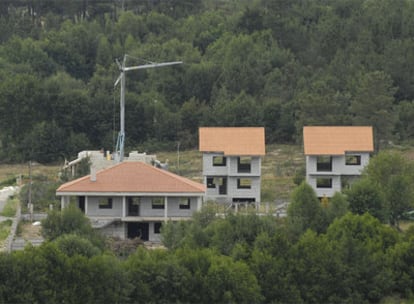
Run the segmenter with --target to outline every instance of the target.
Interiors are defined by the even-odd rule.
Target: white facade
[[[369,162],[370,154],[367,152],[350,152],[343,155],[335,155],[331,156],[327,155],[322,156],[310,155],[306,156],[306,182],[311,185],[315,191],[318,197],[331,197],[335,194],[333,193],[342,191],[343,187],[348,185],[356,178],[361,175],[362,171]]]
[[[203,179],[206,186],[206,200],[212,200],[220,203],[241,202],[260,202],[261,188],[261,156],[226,156],[221,153],[203,153]]]
[[[102,231],[105,235],[116,237],[122,239],[138,237],[145,241],[160,242],[160,228],[163,222],[190,219],[195,211],[200,211],[202,204],[202,196],[196,196],[189,194],[175,194],[135,195],[127,196],[111,193],[105,195],[104,193],[92,195],[77,195],[77,205],[91,221],[93,227]],[[69,203],[69,196],[61,196],[62,209]]]

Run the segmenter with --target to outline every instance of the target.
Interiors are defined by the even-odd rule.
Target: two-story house
[[[143,240],[156,242],[160,241],[160,229],[163,222],[185,220],[190,219],[195,211],[201,210],[205,189],[204,185],[166,171],[141,162],[123,162],[97,172],[92,171],[90,175],[66,183],[57,188],[56,195],[60,197],[62,208],[73,202],[80,208],[91,221],[93,227],[99,229],[106,235],[118,237],[122,239],[139,237]]]
[[[265,155],[265,135],[263,127],[201,127],[199,130],[199,149],[202,153],[203,180],[206,187],[206,200],[212,200],[220,203],[247,202],[260,202],[261,190],[261,157]]]
[[[373,130],[371,126],[305,126],[303,129],[304,151],[306,158],[306,180],[313,188],[319,198],[326,197],[332,197],[335,192],[339,192],[345,187],[351,184],[354,179],[361,175],[362,171],[369,161],[370,155],[374,150],[373,137]]]

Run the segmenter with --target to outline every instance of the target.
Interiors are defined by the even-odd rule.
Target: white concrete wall
[[[369,153],[349,153],[352,155],[361,155],[361,165],[346,165],[346,155],[332,156],[332,169],[331,173],[325,172],[317,172],[317,156],[306,156],[306,169],[307,175],[320,174],[332,174],[332,173],[340,175],[360,175],[365,166],[369,163],[370,158]]]
[[[257,156],[251,156],[251,171],[246,173],[238,173],[238,156],[225,156],[219,153],[203,153],[203,176],[211,175],[220,176],[218,175],[229,176],[261,176],[261,157]],[[213,166],[213,157],[218,156],[226,157],[226,166]]]
[[[229,171],[229,158],[219,153],[203,153],[203,174],[204,176],[209,175],[220,175],[227,176]],[[213,166],[213,157],[215,156],[221,156],[226,157],[226,166]]]
[[[239,177],[230,177],[228,183],[228,196],[232,198],[255,198],[255,202],[260,202],[260,186],[261,188],[260,181],[260,177],[249,177],[251,180],[251,188],[249,189],[241,189],[237,188],[237,181]]]
[[[100,197],[87,197],[85,200],[85,211],[86,211],[85,215],[98,217],[102,216],[123,217],[122,208],[122,197],[112,197],[112,209],[99,208]],[[198,197],[190,197],[190,209],[179,209],[180,201],[180,197],[168,197],[167,213],[167,217],[191,217],[194,212],[198,210]],[[165,209],[152,209],[152,197],[141,197],[140,209],[140,213],[139,213],[141,217],[165,217]],[[128,208],[128,204],[125,204],[125,207]],[[124,213],[127,215],[127,212]],[[166,198],[162,197],[164,199]]]
[[[238,172],[238,156],[228,157],[228,167],[229,165],[228,174],[231,176],[260,176],[261,174],[261,159],[259,156],[255,156],[251,157],[251,171],[246,173],[240,172]]]
[[[155,233],[154,225],[155,227],[155,222],[150,222],[149,225],[149,241],[154,242],[161,242],[161,234],[159,233]]]
[[[307,177],[307,182],[315,191],[317,196],[320,197],[326,196],[327,197],[331,197],[333,196],[335,192],[340,192],[341,190],[341,176],[333,176],[321,175],[319,176],[313,175]],[[317,188],[317,179],[321,177],[326,178],[331,178],[332,180],[332,188]]]
[[[261,188],[261,156],[251,156],[251,168],[250,172],[238,172],[238,156],[226,156],[226,166],[213,166],[213,156],[223,156],[223,154],[217,153],[203,153],[203,173],[204,183],[207,187],[207,177],[222,177],[227,178],[227,195],[219,195],[219,185],[214,188],[207,188],[206,193],[206,200],[213,200],[219,202],[231,202],[235,198],[254,198],[256,202],[260,202]],[[251,178],[252,182],[250,189],[237,189],[237,178]]]
[[[116,237],[122,239],[126,239],[127,235],[127,227],[126,223],[120,222],[115,222],[103,228],[99,229],[98,230],[103,234],[107,236]]]
[[[85,214],[88,216],[105,216],[122,217],[122,197],[112,197],[112,207],[111,209],[99,208],[99,202],[102,198],[103,197],[91,196],[93,197],[89,196],[85,198]]]

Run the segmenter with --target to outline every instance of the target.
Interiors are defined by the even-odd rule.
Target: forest
[[[413,143],[414,133],[414,4],[412,0],[193,0],[80,0],[74,1],[52,0],[1,0],[0,7],[0,158],[4,164],[31,160],[46,163],[72,158],[81,150],[114,150],[119,130],[119,86],[113,86],[120,72],[115,60],[121,61],[127,54],[126,67],[158,62],[183,61],[181,65],[128,72],[126,78],[125,116],[126,152],[133,150],[151,152],[180,147],[185,150],[197,148],[198,126],[265,126],[267,143],[300,143],[303,125],[370,125],[374,127],[376,148],[393,143]]]

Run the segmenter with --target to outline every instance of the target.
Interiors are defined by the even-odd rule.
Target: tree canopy
[[[98,149],[113,150],[119,127],[119,88],[113,88],[118,74],[116,60],[128,54],[127,66],[158,62],[182,60],[185,64],[158,69],[127,72],[126,109],[126,151],[172,147],[171,143],[179,141],[182,149],[195,148],[197,144],[197,127],[202,126],[265,126],[267,143],[293,143],[300,140],[303,125],[374,125],[376,145],[413,140],[412,124],[414,111],[413,64],[412,50],[414,7],[409,0],[352,1],[231,1],[209,0],[187,1],[151,1],[113,0],[97,1],[3,0],[0,5],[0,23],[3,30],[0,36],[0,156],[3,161],[33,160],[47,162],[73,157],[82,149]]]

